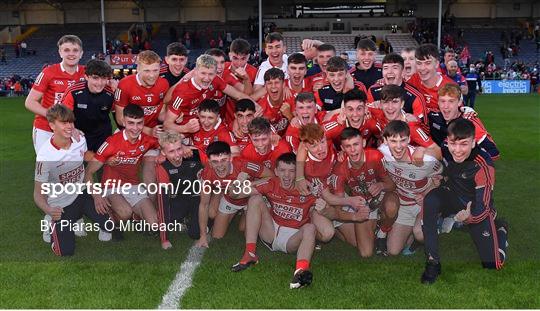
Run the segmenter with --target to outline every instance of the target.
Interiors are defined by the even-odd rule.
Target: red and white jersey
[[[423,193],[434,184],[430,177],[441,174],[443,170],[443,166],[435,157],[425,154],[423,158],[424,164],[419,167],[410,162],[404,161],[396,161],[389,148],[386,144],[382,144],[378,149],[384,156],[383,163],[386,170],[396,185],[402,206],[416,205],[415,196]],[[412,155],[415,151],[415,147],[409,145],[407,149],[408,155],[412,160]]]
[[[228,183],[231,183],[236,180],[240,172],[247,173],[250,177],[250,181],[261,177],[264,167],[258,164],[242,159],[236,157],[232,159],[230,170],[228,175],[222,178],[217,175],[212,167],[208,165],[203,170],[201,174],[201,179],[204,181],[209,181],[213,189],[219,189],[228,202],[240,206],[246,206],[249,198],[235,199],[231,198],[225,191]]]
[[[282,114],[280,110],[282,106],[273,106],[270,101],[269,96],[264,96],[257,102],[263,111],[263,117],[267,118],[270,123],[274,128],[278,135],[283,136],[289,124],[289,120]],[[284,100],[282,104],[288,103],[290,106],[294,99],[293,97],[288,100]]]
[[[270,59],[268,59],[263,62],[259,65],[256,77],[254,83],[254,85],[260,85],[264,86],[265,83],[264,78],[266,71],[272,68],[276,68],[280,69],[284,72],[286,80],[288,77],[288,69],[287,71],[288,63],[288,57],[285,53],[282,57],[282,63],[280,67],[276,66],[278,65],[271,64]]]
[[[297,96],[298,94],[304,92],[313,93],[313,81],[312,76],[308,77],[305,77],[302,81],[302,87],[300,91],[298,92],[294,90],[292,85],[290,79],[285,79],[284,83],[290,90],[292,94],[292,99],[289,103],[291,106],[291,111],[295,111],[295,100],[294,100]]]
[[[227,84],[219,77],[215,77],[208,89],[203,89],[195,82],[194,78],[187,80],[182,80],[175,88],[172,93],[172,99],[170,105],[168,105],[168,109],[176,115],[183,113],[183,119],[180,125],[186,124],[191,119],[197,118],[198,114],[198,108],[201,102],[207,99],[212,99],[221,98],[223,90],[226,88]]]
[[[443,86],[449,83],[452,84],[457,84],[453,80],[444,75],[439,74],[437,82],[435,86],[431,88],[424,86],[422,82],[418,73],[416,73],[411,76],[411,78],[406,82],[413,86],[424,96],[426,104],[426,108],[430,111],[439,111],[438,102],[438,90]]]
[[[41,102],[41,107],[48,109],[56,104],[60,104],[64,93],[68,87],[69,87],[80,81],[84,81],[85,68],[82,66],[77,66],[77,70],[73,75],[66,72],[62,64],[58,63],[47,67],[37,76],[32,88],[33,89],[43,94]],[[33,127],[46,131],[52,132],[49,126],[47,119],[43,116],[36,115],[33,123]]]
[[[338,114],[335,114],[327,121],[323,123],[323,127],[326,133],[326,137],[331,140],[336,144],[340,144],[340,136],[342,131],[347,127],[351,126],[347,119],[344,124],[340,124],[337,120],[338,118]],[[362,137],[366,143],[376,139],[381,136],[382,131],[382,127],[375,118],[371,118],[366,115],[364,119],[363,123],[359,129]]]
[[[222,109],[222,115],[225,119],[226,123],[232,123],[234,119],[235,105],[236,101],[231,98],[227,96],[226,98],[225,105]],[[226,61],[224,70],[222,75],[225,82],[229,85],[234,86],[239,83],[244,83],[236,77],[232,72],[231,63]],[[244,68],[249,77],[251,84],[253,84],[255,80],[257,73],[257,68],[247,63]]]
[[[159,77],[154,85],[150,87],[143,86],[137,74],[124,77],[119,83],[115,93],[115,105],[121,107],[125,107],[129,104],[134,104],[141,107],[144,111],[144,126],[152,128],[158,125],[158,118],[163,106],[163,100],[168,88],[168,82],[165,78]]]
[[[150,150],[159,148],[158,140],[154,137],[141,133],[135,143],[131,143],[123,130],[112,135],[102,144],[95,155],[95,159],[103,163],[112,157],[116,158],[118,164],[113,166],[105,165],[102,180],[102,184],[107,180],[118,181],[122,184],[128,183],[135,184],[139,184],[138,169],[142,158],[145,153]]]
[[[69,149],[63,149],[55,145],[53,141],[54,136],[45,142],[38,152],[36,158],[35,181],[43,183],[58,184],[66,185],[67,184],[81,184],[81,189],[85,189],[84,182],[85,169],[83,160],[84,154],[87,150],[85,137],[82,137],[78,142],[72,139]],[[55,196],[48,196],[47,201],[50,206],[63,208],[71,204],[77,198],[78,194],[64,191]]]
[[[315,204],[316,199],[313,195],[305,196],[301,195],[293,186],[291,189],[284,189],[281,185],[279,177],[274,177],[254,187],[258,192],[266,197],[271,206],[271,214],[273,219],[278,225],[293,228],[299,228],[310,221],[310,210]]]
[[[364,164],[359,168],[354,168],[349,158],[342,162],[338,162],[335,167],[329,183],[335,191],[336,194],[341,194],[345,193],[345,184],[352,190],[352,196],[361,196],[368,200],[372,198],[367,189],[368,189],[370,185],[382,181],[382,178],[388,175],[384,168],[382,159],[383,159],[382,153],[375,149],[370,149],[366,148],[364,151]]]
[[[275,162],[279,156],[285,153],[291,152],[291,148],[284,140],[280,140],[277,146],[272,145],[266,154],[262,155],[257,151],[252,143],[249,143],[242,151],[240,156],[246,160],[260,164],[272,170],[275,166]]]
[[[193,142],[193,145],[204,152],[206,152],[206,149],[209,144],[216,141],[222,141],[226,142],[231,146],[235,146],[236,142],[233,136],[224,125],[221,119],[219,119],[217,124],[209,131],[204,130],[201,126],[199,131],[193,134],[192,138]]]
[[[328,142],[328,153],[326,158],[322,160],[315,158],[312,154],[308,152],[308,157],[306,160],[304,170],[304,175],[306,179],[310,186],[311,191],[314,196],[319,197],[321,196],[322,192],[327,186],[329,182],[329,179],[332,175],[333,169],[337,160],[337,156],[335,151],[331,142]]]

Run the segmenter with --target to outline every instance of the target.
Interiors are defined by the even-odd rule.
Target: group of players
[[[375,64],[376,44],[367,38],[359,41],[357,48],[357,62],[351,70],[332,45],[308,38],[302,42],[302,52],[287,56],[283,36],[271,32],[265,39],[265,49],[268,59],[257,68],[248,64],[250,44],[242,39],[233,40],[228,55],[217,48],[198,56],[194,70],[187,69],[188,50],[179,43],[170,44],[163,62],[154,51],[142,51],[137,58],[137,73],[116,82],[111,79],[111,67],[103,61],[90,60],[85,67],[78,64],[83,52],[82,41],[74,35],[65,35],[57,42],[62,63],[49,66],[40,73],[24,105],[34,114],[33,143],[37,155],[34,194],[35,203],[46,215],[44,220],[50,229],[43,232],[43,237],[57,255],[73,255],[76,235],[86,235],[82,216],[86,215],[96,224],[101,242],[122,237],[117,226],[106,226],[108,220],[114,223],[135,219],[151,225],[182,222],[198,247],[209,247],[209,235],[218,240],[226,234],[234,217],[239,216],[239,229],[245,233],[245,251],[239,262],[232,266],[232,271],[243,271],[259,261],[256,249],[258,239],[272,250],[298,254],[290,288],[308,286],[312,280],[310,262],[315,248],[336,237],[355,247],[361,257],[410,253],[413,244],[423,243],[427,260],[421,279],[422,283],[433,283],[441,272],[438,244],[438,223],[440,218],[466,223],[484,267],[500,269],[505,261],[507,224],[496,217],[492,196],[495,176],[494,161],[499,155],[497,147],[474,110],[464,108],[461,88],[444,73],[445,66],[439,66],[439,49],[430,43],[385,55],[381,65]],[[53,196],[42,191],[47,183],[84,185],[81,193],[60,193]],[[172,247],[168,230],[154,230],[164,250]],[[155,193],[146,190],[152,185],[182,185],[171,193],[163,186]],[[111,113],[118,129],[113,133]]]

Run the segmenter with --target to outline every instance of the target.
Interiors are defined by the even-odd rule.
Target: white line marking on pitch
[[[191,286],[194,273],[201,262],[203,255],[207,248],[201,248],[194,246],[192,246],[185,261],[182,264],[173,281],[169,287],[166,294],[163,296],[161,304],[158,307],[158,309],[180,309],[180,300]]]

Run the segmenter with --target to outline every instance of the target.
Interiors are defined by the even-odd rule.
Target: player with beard
[[[358,62],[355,64],[355,68],[351,72],[351,73],[355,80],[360,82],[367,88],[371,87],[374,84],[380,79],[382,78],[382,71],[381,67],[375,64],[375,58],[377,51],[376,43],[369,39],[366,38],[359,41],[357,45],[357,58]]]
[[[468,93],[468,86],[467,81],[463,75],[461,74],[456,60],[450,60],[447,64],[447,76],[459,85],[462,93],[465,97]]]
[[[264,166],[270,169],[275,168],[275,160],[283,153],[291,152],[291,149],[285,140],[279,140],[275,141],[271,138],[273,134],[270,122],[265,118],[261,117],[257,117],[250,122],[248,129],[251,141],[242,151],[240,157],[247,160]]]
[[[382,59],[382,69],[383,79],[369,88],[367,94],[368,102],[373,104],[377,107],[376,103],[381,100],[381,93],[383,86],[391,84],[399,86],[404,89],[404,101],[405,101],[403,109],[406,113],[412,114],[422,121],[425,130],[428,130],[427,111],[425,101],[421,93],[415,88],[409,84],[403,81],[403,76],[404,60],[400,55],[393,53],[389,53]]]
[[[341,132],[341,145],[346,155],[346,160],[337,163],[329,182],[337,196],[344,196],[346,186],[350,189],[350,196],[360,196],[364,198],[371,211],[367,220],[354,223],[355,229],[357,250],[361,257],[369,257],[373,255],[375,237],[374,233],[377,225],[381,228],[377,231],[389,232],[397,216],[399,207],[399,198],[394,191],[396,187],[383,166],[383,156],[379,151],[374,149],[364,148],[364,143],[360,131],[355,128],[348,127]],[[386,239],[378,239],[377,247],[381,254],[386,250]]]
[[[429,112],[430,132],[433,139],[441,148],[445,148],[447,144],[448,126],[452,120],[463,118],[471,120],[475,127],[475,142],[481,149],[485,151],[491,156],[492,160],[498,160],[500,153],[492,137],[476,114],[477,113],[463,112],[463,98],[459,86],[452,84],[447,84],[439,90],[439,100],[438,104],[440,112]]]
[[[410,245],[415,240],[422,242],[423,238],[421,226],[421,212],[424,196],[431,190],[439,185],[439,176],[442,172],[442,164],[428,151],[424,154],[423,165],[419,167],[412,163],[412,158],[415,148],[409,144],[410,140],[410,129],[406,122],[395,120],[390,122],[385,128],[383,132],[384,143],[378,149],[384,156],[383,162],[387,172],[396,185],[398,194],[400,201],[400,207],[398,212],[398,216],[389,233],[387,239],[387,250],[389,255],[399,255],[406,245]],[[410,239],[413,233],[414,238]]]
[[[401,50],[400,54],[404,60],[403,75],[403,79],[406,83],[410,79],[413,74],[416,73],[416,65],[415,50],[417,50],[413,47],[406,47]]]
[[[456,83],[445,75],[441,75],[437,70],[439,63],[438,59],[439,55],[438,48],[432,44],[422,44],[415,50],[416,66],[417,72],[411,76],[411,77],[407,82],[416,88],[424,96],[428,111],[438,111],[438,90],[445,85],[449,83],[454,84]]]

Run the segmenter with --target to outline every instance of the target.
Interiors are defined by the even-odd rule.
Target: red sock
[[[243,256],[240,262],[245,264],[246,263],[252,260],[255,255],[256,257],[256,243],[246,243],[246,248]],[[253,254],[254,256],[251,255]]]
[[[381,231],[385,233],[387,233],[391,231],[392,230],[392,226],[391,225],[389,226],[381,226]]]
[[[296,268],[295,270],[301,269],[304,270],[309,270],[310,263],[309,260],[303,259],[301,259],[296,261]]]

